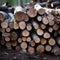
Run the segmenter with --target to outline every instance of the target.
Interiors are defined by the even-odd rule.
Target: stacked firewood
[[[1,36],[0,45],[3,46],[8,49],[11,50],[13,49],[17,51],[30,52],[28,53],[33,54],[37,52],[38,53],[48,52],[49,53],[54,53],[55,55],[59,55],[60,53],[60,15],[58,11],[51,10],[53,11],[46,13],[46,9],[44,9],[42,8],[37,11],[37,10],[33,8],[29,8],[28,10],[22,11],[24,9],[18,10],[20,11],[15,11],[15,12],[14,14],[10,13],[5,13],[7,12],[0,11],[0,30]]]

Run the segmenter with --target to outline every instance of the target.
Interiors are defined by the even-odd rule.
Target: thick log
[[[27,37],[26,40],[28,42],[32,41],[31,40],[31,37]]]

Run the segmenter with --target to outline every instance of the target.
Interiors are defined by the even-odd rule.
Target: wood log
[[[0,32],[4,33],[5,32],[5,28],[0,28]]]
[[[43,38],[41,40],[41,45],[45,45],[47,42],[47,40]]]
[[[14,19],[14,29],[19,29],[19,25]]]
[[[22,36],[26,36],[25,37],[29,36],[30,32],[29,34],[29,31],[25,30],[22,31]]]
[[[40,23],[42,21],[42,17],[41,16],[37,16],[37,19]]]
[[[10,33],[7,33],[6,32],[2,33],[3,38],[4,37],[6,37],[10,36]]]
[[[50,20],[54,20],[54,17],[50,12],[47,17],[49,21]]]
[[[20,46],[21,46],[22,49],[26,49],[27,47],[27,43],[26,42],[22,42]]]
[[[23,29],[21,30],[25,29],[26,25],[27,24],[23,21],[19,22],[19,25],[20,29]]]
[[[43,24],[47,25],[49,22],[47,18],[45,17],[43,17],[43,21],[42,19]]]
[[[30,44],[33,48],[35,46],[35,42],[34,41],[30,41]]]
[[[46,45],[45,48],[46,51],[49,52],[53,49],[52,48],[50,45]]]
[[[43,36],[43,37],[47,39],[50,38],[50,33],[46,32],[45,32]]]
[[[12,47],[16,47],[17,45],[17,41],[12,41],[11,44]]]
[[[10,27],[6,28],[6,32],[10,32],[12,30],[9,28]]]
[[[33,47],[28,47],[28,51],[30,54],[34,54],[35,50]]]
[[[16,21],[18,22],[24,20],[25,18],[25,13],[20,11],[18,12],[16,12],[14,16]]]
[[[56,24],[54,24],[53,28],[55,31],[59,29],[59,26]]]
[[[28,42],[32,41],[31,40],[31,37],[27,37],[26,40]]]
[[[37,37],[39,36],[35,34],[34,33],[32,37],[35,42],[36,43],[40,43],[40,37]]]
[[[2,28],[7,28],[8,27],[8,23],[6,22],[2,22],[1,25]]]
[[[29,17],[33,18],[37,16],[37,12],[34,8],[30,8],[27,12],[27,13]]]
[[[48,42],[50,44],[48,45],[54,46],[56,43],[54,38],[50,38]]]
[[[42,45],[38,45],[36,49],[37,52],[39,53],[43,53],[44,51],[44,46]]]
[[[53,28],[51,27],[49,27],[48,30],[51,34],[53,32]]]
[[[31,24],[27,24],[26,29],[29,31],[33,30],[32,29],[32,25]]]
[[[10,41],[10,38],[9,37],[5,37],[5,41],[8,42]]]
[[[1,45],[5,45],[5,40],[3,36],[0,42]]]
[[[37,34],[40,36],[42,36],[44,32],[42,29],[37,29]]]
[[[10,36],[11,41],[15,41],[18,37],[17,33],[16,32],[12,32]]]
[[[8,49],[11,48],[11,44],[12,43],[8,42],[7,41],[6,46]]]
[[[18,43],[21,43],[22,42],[22,38],[18,38]]]
[[[49,20],[49,26],[53,26],[55,22],[53,21],[55,20]]]
[[[34,29],[38,29],[39,27],[38,23],[34,21],[33,20],[32,24],[34,28]]]
[[[26,37],[22,37],[22,41],[25,42],[27,41],[27,38]]]
[[[41,15],[45,14],[45,9],[42,8],[38,10],[38,13]]]
[[[46,25],[42,24],[40,25],[41,29],[46,29]]]
[[[9,28],[13,29],[14,27],[14,22],[10,22],[8,26],[9,26]]]

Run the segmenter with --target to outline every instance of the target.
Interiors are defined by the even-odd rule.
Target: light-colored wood
[[[37,52],[39,53],[43,53],[44,51],[44,46],[42,45],[38,45],[36,49]]]
[[[8,23],[6,22],[2,22],[1,25],[2,28],[7,28],[8,27]]]
[[[27,37],[26,41],[29,42],[31,41],[31,37]]]
[[[35,46],[35,42],[33,41],[31,41],[30,44],[33,48]]]
[[[22,42],[22,38],[18,38],[18,43],[21,43]]]
[[[41,29],[45,29],[46,27],[46,25],[42,24],[40,25]]]
[[[45,48],[46,51],[49,52],[53,49],[52,48],[50,45],[46,45]]]
[[[45,17],[43,17],[43,21],[42,19],[43,24],[47,25],[49,22],[47,18]]]
[[[42,21],[42,17],[41,16],[37,16],[37,19],[40,23]]]
[[[28,16],[32,18],[37,16],[37,12],[34,8],[30,8],[27,12]]]
[[[22,31],[22,36],[26,36],[25,37],[29,36],[30,32],[29,34],[29,31],[25,30]]]
[[[12,30],[9,28],[10,27],[6,28],[6,32],[10,32]]]
[[[48,30],[51,34],[53,32],[53,28],[51,27],[49,27]]]
[[[27,43],[26,42],[22,42],[20,45],[22,49],[26,49],[27,47]]]
[[[44,45],[47,43],[47,40],[43,38],[41,40],[41,44]]]
[[[32,22],[34,29],[38,29],[39,27],[38,23],[34,21]]]
[[[32,29],[32,25],[31,24],[27,24],[26,28],[27,28],[28,31],[31,31]]]
[[[45,9],[42,8],[38,10],[38,13],[41,15],[45,14]]]
[[[43,36],[43,37],[47,39],[50,38],[50,33],[46,32],[45,32]]]
[[[52,26],[53,26],[55,22],[53,21],[55,20],[49,20],[49,25]]]
[[[8,42],[10,41],[10,38],[9,37],[5,37],[5,41]]]
[[[48,42],[50,44],[48,45],[54,46],[56,43],[54,38],[50,38]]]
[[[27,39],[26,37],[22,37],[22,41],[24,42],[28,40]]]
[[[28,47],[28,51],[30,54],[34,54],[35,50],[33,47]]]
[[[15,20],[14,23],[14,29],[19,29],[19,25]]]
[[[27,24],[23,21],[19,22],[19,25],[20,29],[23,29],[21,30],[25,29],[26,25]]]
[[[40,43],[40,37],[38,37],[38,36],[34,34],[32,37],[35,42],[36,43]]]
[[[42,36],[44,32],[42,29],[37,29],[37,34],[40,36]]]

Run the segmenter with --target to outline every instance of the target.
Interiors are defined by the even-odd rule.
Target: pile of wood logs
[[[17,51],[30,52],[28,53],[33,54],[37,52],[37,53],[41,53],[45,52],[50,53],[54,53],[56,55],[60,55],[60,13],[59,15],[58,11],[51,10],[53,11],[46,13],[46,10],[42,8],[37,11],[36,9],[32,8],[29,9],[25,11],[27,12],[22,11],[22,9],[18,11],[14,11],[16,12],[14,14],[10,13],[5,13],[7,12],[0,11],[0,34],[1,32],[0,37],[1,35],[0,39],[1,37],[0,42],[1,47],[3,46],[8,49],[11,50],[9,49],[13,49]]]

